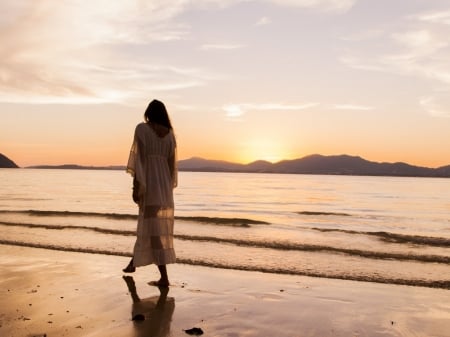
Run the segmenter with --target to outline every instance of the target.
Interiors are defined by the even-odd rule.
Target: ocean
[[[285,274],[450,289],[450,179],[429,178],[232,173],[179,172],[179,185],[175,191],[175,249],[179,263],[220,268],[259,271],[264,273]],[[135,237],[137,207],[131,199],[132,178],[123,171],[34,169],[0,169],[0,244],[36,247],[47,249],[124,256],[131,256]]]

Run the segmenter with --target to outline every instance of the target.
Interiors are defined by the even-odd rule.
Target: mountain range
[[[86,166],[74,164],[65,164],[61,165],[42,165],[30,166],[26,168],[35,169],[61,169],[80,170],[125,170],[126,168],[127,167],[118,165],[112,166]]]
[[[450,178],[450,165],[434,168],[416,166],[401,162],[392,163],[368,161],[358,156],[340,155],[325,156],[316,154],[293,160],[285,160],[275,163],[260,160],[247,164],[242,164],[217,160],[212,160],[196,157],[178,161],[178,167],[180,171],[217,172],[269,173],[300,174],[348,175],[389,176],[432,177],[443,177]],[[29,168],[54,169],[81,169],[114,170],[125,170],[125,166],[84,166],[68,164],[64,165],[43,165],[28,167]],[[18,167],[15,163],[4,155],[0,154],[0,168],[4,167],[9,168]]]
[[[450,165],[437,168],[431,168],[411,165],[406,163],[399,162],[395,163],[381,163],[369,161],[357,156],[342,155],[326,156],[315,154],[298,159],[290,160],[284,160],[276,163],[272,163],[265,161],[257,161],[247,164],[241,164],[223,161],[209,160],[196,157],[178,161],[178,167],[180,171],[203,171],[224,172],[275,173],[298,174],[316,174],[339,175],[359,175],[382,176],[405,176],[428,177],[450,177]]]

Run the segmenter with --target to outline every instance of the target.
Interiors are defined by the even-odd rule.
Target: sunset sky
[[[298,158],[315,153],[326,155],[349,154],[380,162],[404,161],[416,165],[436,167],[450,164],[450,1],[446,0],[185,0],[65,0],[1,0],[0,9],[0,151],[21,166],[44,164],[125,165],[136,124],[143,120],[143,113],[149,101],[157,97],[166,104],[174,126],[179,146],[178,157],[183,160],[193,156],[246,163],[259,159],[273,161]]]

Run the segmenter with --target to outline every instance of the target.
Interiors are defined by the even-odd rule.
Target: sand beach
[[[448,336],[450,329],[450,294],[449,290],[305,277],[220,269],[178,264],[168,266],[172,284],[168,292],[147,284],[159,275],[152,266],[141,268],[125,279],[122,270],[129,258],[113,256],[56,251],[35,248],[0,245],[1,258],[0,336],[48,336],[190,336],[184,331],[196,327],[201,329],[205,336],[417,336]]]

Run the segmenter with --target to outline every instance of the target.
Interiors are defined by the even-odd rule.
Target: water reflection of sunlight
[[[160,292],[159,296],[154,296],[142,299],[138,295],[133,277],[129,276],[123,276],[133,301],[132,310],[132,318],[133,318],[136,336],[149,337],[167,337],[171,335],[170,331],[170,327],[175,306],[175,299],[171,297],[167,297],[170,288],[158,288]]]

